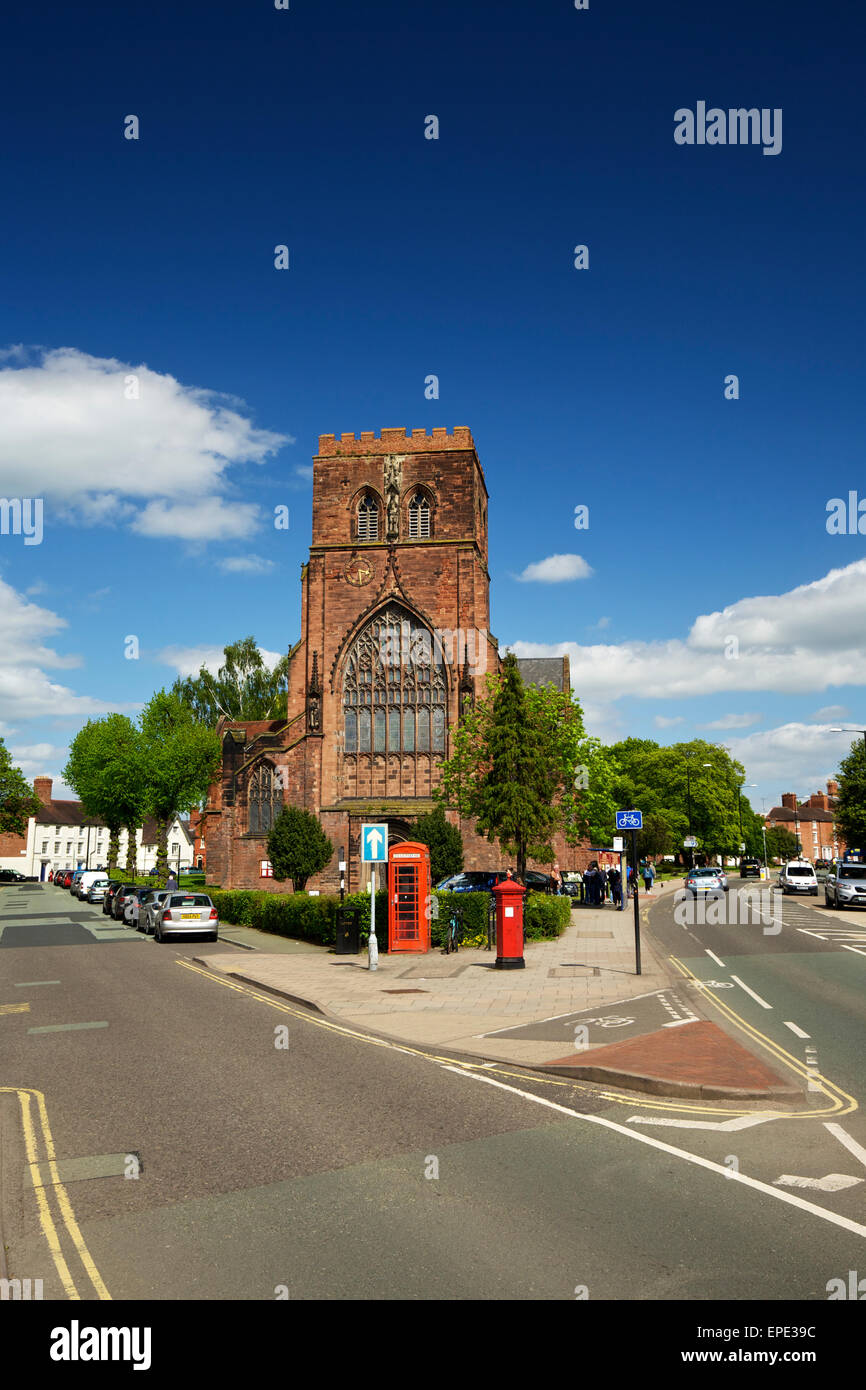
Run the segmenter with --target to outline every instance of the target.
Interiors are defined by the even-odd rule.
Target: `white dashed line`
[[[785,1021],[784,1026],[788,1027],[799,1039],[810,1039],[810,1035],[802,1030],[795,1024],[789,1021]]]
[[[839,1124],[826,1121],[824,1127],[837,1138],[853,1156],[866,1166],[866,1150],[849,1135]]]
[[[771,1009],[773,1006],[768,1003],[743,982],[740,978],[732,975],[731,979],[742,988],[762,1006],[766,1009]]]
[[[724,969],[726,968],[725,963],[716,956],[712,951],[705,947],[706,954],[717,964]]]

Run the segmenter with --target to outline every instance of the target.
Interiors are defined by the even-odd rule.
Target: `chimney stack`
[[[790,793],[782,794],[781,802],[782,806],[786,808],[794,811],[798,810],[798,800],[796,794]]]
[[[41,776],[34,779],[33,787],[35,795],[43,806],[50,805],[52,798],[52,777]]]

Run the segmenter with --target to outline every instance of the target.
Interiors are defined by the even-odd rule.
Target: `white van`
[[[105,869],[88,870],[81,873],[77,881],[77,885],[75,891],[75,895],[81,899],[86,900],[91,887],[95,881],[100,880],[107,879],[108,875]]]
[[[783,893],[806,893],[817,896],[818,890],[818,883],[814,868],[808,860],[798,859],[790,861],[784,865],[780,873],[780,885]]]

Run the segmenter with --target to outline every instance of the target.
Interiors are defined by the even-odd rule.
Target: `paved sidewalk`
[[[495,970],[495,950],[465,949],[447,957],[438,948],[423,956],[380,954],[377,972],[368,971],[366,952],[349,958],[318,947],[286,953],[282,942],[271,951],[249,950],[242,959],[233,953],[215,953],[199,958],[209,968],[274,989],[329,1015],[370,1027],[382,1034],[418,1043],[450,1046],[501,1060],[545,1061],[550,1059],[550,1043],[495,1039],[484,1035],[541,1019],[608,1005],[633,996],[668,987],[674,981],[644,932],[649,905],[673,887],[671,883],[640,899],[642,926],[642,974],[635,974],[633,902],[621,913],[610,906],[573,908],[570,927],[556,942],[527,942],[525,970]],[[220,937],[241,944],[241,929],[228,925]],[[246,931],[243,944],[270,939],[263,934]]]
[[[227,925],[220,938],[248,948],[242,956],[220,950],[195,958],[209,969],[271,991],[333,1017],[397,1040],[557,1072],[658,1094],[749,1099],[792,1096],[797,1091],[714,1023],[698,1019],[690,1004],[677,1023],[653,1024],[642,1036],[617,1044],[590,1044],[583,1053],[562,1057],[562,1047],[545,1038],[496,1034],[577,1014],[596,1013],[627,1000],[643,1000],[661,990],[669,1013],[671,992],[684,984],[650,939],[645,920],[653,903],[682,886],[678,878],[640,895],[642,974],[636,975],[633,902],[622,913],[611,906],[572,908],[570,926],[556,942],[527,942],[524,970],[497,971],[494,951],[467,948],[448,956],[438,949],[421,956],[380,954],[377,972],[368,971],[366,953],[346,958],[319,946],[275,940],[265,934]]]

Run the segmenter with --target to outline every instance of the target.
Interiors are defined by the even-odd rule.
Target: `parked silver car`
[[[102,903],[109,884],[108,877],[102,877],[92,881],[86,891],[85,898],[89,903]]]
[[[139,900],[137,918],[134,924],[139,931],[143,931],[145,935],[154,934],[157,916],[161,913],[163,900],[170,896],[168,889],[152,889],[147,896]]]
[[[218,939],[219,920],[217,910],[208,895],[199,893],[171,892],[161,904],[162,910],[156,916],[154,933],[156,941],[163,942],[171,935],[195,934],[214,941]]]

